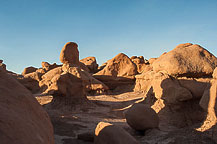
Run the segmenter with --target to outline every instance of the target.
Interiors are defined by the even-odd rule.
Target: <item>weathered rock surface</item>
[[[138,144],[138,142],[128,133],[125,130],[118,126],[110,124],[111,123],[99,122],[95,130],[95,137],[94,144]]]
[[[146,72],[152,70],[152,67],[147,60],[145,61],[143,56],[138,56],[140,57],[134,56],[130,58],[132,59],[130,60],[134,61],[132,62],[136,64],[138,73]]]
[[[137,74],[137,70],[136,66],[131,60],[128,56],[122,53],[119,54],[107,62],[106,66],[100,71],[95,74],[96,75],[103,75],[117,77],[123,77],[132,76]]]
[[[42,69],[46,70],[45,71],[45,72],[49,72],[48,71],[60,66],[60,65],[55,64],[57,63],[51,64],[50,64],[47,62],[42,62],[41,65],[42,65]]]
[[[22,75],[25,75],[36,71],[38,69],[36,68],[31,66],[29,67],[28,67],[23,70]]]
[[[115,89],[119,86],[127,86],[127,85],[131,86],[133,85],[135,81],[135,77],[134,77],[137,73],[137,68],[135,64],[133,63],[129,57],[122,53],[119,54],[107,62],[106,66],[100,71],[94,74],[94,77],[99,80],[106,84],[111,90]]]
[[[62,49],[60,55],[60,61],[64,64],[68,63],[69,64],[74,64],[79,65],[79,56],[78,45],[76,43],[72,42],[67,42],[69,43],[66,43],[64,47]]]
[[[141,130],[141,131],[154,128],[157,128],[159,124],[159,119],[157,114],[153,109],[146,106],[143,104],[137,103],[133,105],[132,106],[132,107],[127,110],[125,114],[126,120],[129,125],[134,129],[137,130]]]
[[[165,125],[172,125],[176,127],[182,127],[192,125],[192,123],[199,122],[203,120],[205,116],[205,112],[198,106],[198,101],[210,80],[208,79],[201,79],[203,80],[197,79],[193,80],[188,78],[182,78],[176,79],[163,72],[158,72],[150,71],[136,76],[136,80],[135,91],[143,91],[145,96],[144,97],[144,104],[145,104],[152,108],[157,112],[161,122]],[[183,117],[187,113],[192,113],[186,115],[188,116]]]
[[[94,57],[89,57],[85,58],[79,61],[86,65],[89,70],[90,73],[96,73],[98,70],[98,65],[96,61],[96,58]]]
[[[153,64],[155,60],[156,62],[157,58],[151,58],[148,60],[149,64]]]
[[[52,125],[49,118],[47,114],[36,100],[29,91],[13,78],[7,74],[0,68],[0,91],[1,95],[0,106],[0,113],[1,113],[0,117],[1,121],[0,126],[1,135],[0,133],[1,144],[13,144],[17,143],[22,144],[50,144],[54,144],[53,129]]]
[[[4,63],[0,63],[0,67],[5,70],[6,70],[6,65]]]
[[[71,67],[63,69],[62,67],[59,67],[52,70],[51,70],[42,77],[42,81],[40,81],[40,86],[43,87],[47,87],[45,90],[45,92],[54,96],[54,100],[58,99],[58,101],[62,101],[70,103],[75,103],[86,99],[85,91],[84,87],[85,87],[83,82],[81,78],[81,71],[79,68],[75,67]]]
[[[88,72],[83,71],[78,67],[72,66],[69,64],[65,64],[61,67],[59,67],[51,70],[42,76],[42,79],[39,84],[43,92],[54,96],[54,99],[59,99],[57,98],[63,99],[67,99],[65,100],[72,103],[74,102],[78,102],[84,100],[86,100],[86,94],[87,92],[92,93],[97,92],[95,93],[100,93],[105,91],[109,89],[106,85],[92,77]]]
[[[214,79],[217,79],[217,66],[214,70],[213,75],[212,75]]]
[[[157,72],[165,70],[169,75],[176,76],[197,77],[209,77],[212,75],[213,71],[217,65],[217,58],[212,54],[208,51],[199,45],[188,43],[184,44],[181,44],[171,51],[165,54],[160,56],[152,65],[153,66],[153,70]]]

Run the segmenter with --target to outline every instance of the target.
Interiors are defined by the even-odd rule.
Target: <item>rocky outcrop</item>
[[[28,67],[23,70],[22,75],[25,75],[36,71],[38,69],[36,68],[31,66],[29,67]]]
[[[115,89],[119,86],[133,85],[135,81],[135,77],[134,77],[137,73],[137,68],[135,64],[133,63],[129,57],[122,53],[119,54],[107,62],[106,66],[100,71],[94,74],[94,77],[99,80],[106,84],[111,90]]]
[[[217,65],[217,58],[212,54],[208,51],[199,45],[188,43],[184,44],[181,44],[171,51],[165,54],[160,56],[152,65],[153,66],[153,70],[157,72],[165,70],[169,75],[175,76],[196,77],[211,77],[213,71]]]
[[[1,144],[14,144],[12,143],[33,144],[54,144],[53,128],[49,118],[47,114],[36,100],[29,91],[13,78],[7,74],[0,67],[0,91],[1,95],[0,99],[0,113],[1,113],[0,117],[1,121],[0,126],[1,135],[0,133]]]
[[[86,65],[90,73],[96,73],[98,70],[98,65],[96,61],[96,58],[94,57],[89,57],[85,58],[79,61],[82,63]]]
[[[144,104],[137,103],[133,105],[129,108],[125,114],[126,120],[129,125],[134,129],[136,130],[143,131],[148,129],[157,128],[159,124],[159,120],[158,116],[154,110],[144,105]]]
[[[67,42],[69,43],[66,43],[64,47],[62,49],[60,55],[60,61],[64,64],[69,63],[67,64],[72,64],[79,65],[79,56],[78,45],[76,43],[72,42]]]
[[[94,78],[87,72],[83,71],[78,67],[69,64],[65,64],[61,67],[59,67],[51,70],[42,76],[42,79],[39,84],[43,92],[54,96],[54,99],[61,99],[69,103],[75,103],[86,99],[86,93],[101,93],[109,89],[108,88],[105,84],[104,84]]]
[[[0,60],[0,67],[5,70],[6,70],[6,66],[3,62],[3,60]]]
[[[198,102],[202,95],[206,87],[209,83],[210,79],[200,79],[180,78],[176,78],[169,76],[167,73],[150,71],[136,76],[136,80],[135,91],[143,91],[145,96],[144,97],[144,103],[148,106],[153,108],[158,114],[160,121],[166,125],[172,125],[178,127],[184,127],[203,120],[205,116],[205,112],[199,107]],[[182,116],[187,115],[185,117]],[[185,115],[188,113],[190,114]]]
[[[118,126],[110,124],[111,123],[99,122],[95,130],[95,135],[94,144],[138,144],[138,143],[135,138],[134,138],[128,133],[125,130]]]
[[[103,75],[115,77],[124,77],[133,76],[137,74],[137,70],[136,65],[132,62],[128,56],[122,53],[119,54],[107,62],[106,66],[100,71],[95,74],[96,75]]]
[[[152,70],[152,67],[146,59],[145,61],[143,56],[136,57],[138,56],[133,56],[132,58],[131,56],[131,60],[134,61],[132,62],[136,64],[138,73],[141,73],[146,72]]]
[[[50,64],[47,62],[42,62],[41,65],[42,65],[42,69],[46,72],[50,71],[51,70],[60,66],[60,65],[55,64],[57,63],[51,64]]]

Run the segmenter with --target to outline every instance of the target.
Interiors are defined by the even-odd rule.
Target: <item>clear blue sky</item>
[[[42,61],[47,61],[51,63],[60,63],[59,58],[60,51],[66,42],[71,41],[77,42],[79,46],[80,58],[84,58],[88,56],[95,56],[100,64],[101,64],[121,52],[126,53],[129,57],[135,55],[142,55],[146,58],[157,57],[166,51],[171,51],[177,44],[189,42],[199,44],[217,56],[217,0],[0,0],[0,59],[3,59],[8,69],[20,73],[25,67],[30,66],[40,67]]]

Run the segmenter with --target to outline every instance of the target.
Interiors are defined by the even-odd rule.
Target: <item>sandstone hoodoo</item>
[[[134,137],[133,137],[122,128],[119,126],[113,125],[109,123],[103,122],[99,122],[95,130],[95,137],[94,144],[139,144]]]
[[[60,55],[60,61],[64,64],[69,63],[67,64],[72,64],[79,65],[80,61],[79,63],[79,56],[78,45],[74,42],[70,42],[66,43],[64,47],[62,49]]]
[[[169,75],[176,76],[197,77],[211,77],[213,72],[213,71],[217,65],[217,58],[212,54],[208,51],[199,45],[195,44],[188,43],[184,44],[181,44],[171,51],[165,54],[160,56],[155,62],[154,60],[153,67],[154,71],[158,72],[159,71],[166,71]]]
[[[159,124],[159,120],[158,116],[154,110],[144,105],[145,104],[136,103],[130,108],[126,111],[125,115],[127,123],[134,129],[136,130],[143,131],[148,129],[157,128]]]
[[[13,144],[17,143],[21,144],[54,144],[53,129],[52,125],[49,118],[47,114],[36,100],[29,91],[13,78],[0,68],[0,92],[1,96],[0,105],[0,120],[1,118],[0,127],[1,132],[0,137],[1,144]]]

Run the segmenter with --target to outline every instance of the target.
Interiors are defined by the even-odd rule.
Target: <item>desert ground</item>
[[[121,52],[100,66],[97,63],[96,58],[92,56],[79,60],[79,47],[77,43],[73,42],[68,42],[63,47],[60,53],[60,57],[61,65],[42,62],[40,68],[30,66],[25,68],[21,74],[8,71],[6,65],[2,59],[0,62],[0,114],[0,143],[5,144],[11,143],[24,144],[93,144],[190,144],[213,144],[217,143],[216,113],[217,108],[216,104],[217,88],[217,60],[216,56],[198,44],[187,43],[176,46],[173,50],[163,53],[161,56],[147,60],[142,56],[129,57]]]

